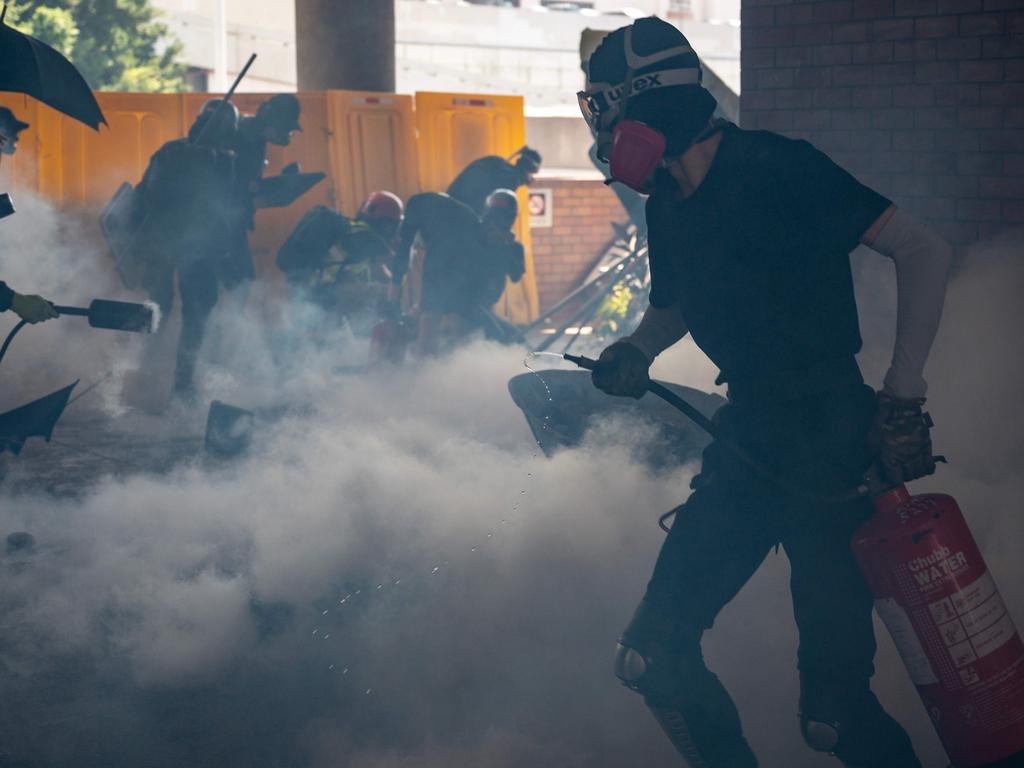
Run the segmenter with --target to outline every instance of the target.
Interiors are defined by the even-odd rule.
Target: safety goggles
[[[577,95],[579,106],[584,119],[594,136],[603,128],[608,127],[611,121],[623,111],[624,106],[632,96],[660,88],[667,87],[699,84],[701,80],[700,70],[695,68],[663,70],[635,76],[629,75],[624,83],[617,85],[596,84],[589,90],[579,91]]]

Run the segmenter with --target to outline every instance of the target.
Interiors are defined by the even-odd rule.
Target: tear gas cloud
[[[230,464],[185,463],[169,474],[98,480],[77,499],[11,494],[0,485],[0,532],[32,531],[37,550],[1,556],[0,603],[0,762],[44,766],[352,766],[356,768],[677,765],[678,760],[636,696],[624,690],[610,673],[613,644],[640,596],[662,539],[656,516],[685,499],[692,466],[655,474],[633,461],[626,442],[605,439],[544,459],[506,391],[506,380],[522,372],[523,351],[477,343],[438,361],[359,376],[336,373],[366,351],[345,338],[287,344],[248,315],[224,307],[209,341],[225,353],[207,378],[207,394],[247,407],[302,403],[275,420],[260,424],[253,453]],[[1016,551],[1024,525],[1015,512],[1021,489],[1021,363],[1011,354],[1023,312],[1017,300],[1023,266],[1013,245],[975,248],[951,288],[947,316],[929,370],[936,445],[953,463],[915,488],[951,491],[963,505],[1015,616],[1024,622],[1024,571]],[[784,556],[773,554],[705,639],[706,656],[737,699],[750,740],[765,766],[831,766],[802,745],[797,724],[796,644]],[[17,366],[4,365],[4,391],[38,396],[40,369],[58,385],[105,366],[122,372],[138,365],[136,342],[95,332],[69,342],[69,321],[57,321],[21,341]],[[944,765],[940,747],[882,627],[876,688],[893,713],[908,726],[928,767]],[[101,290],[106,263],[81,259],[64,279],[70,253],[24,259],[35,247],[4,255],[4,276],[21,291],[52,292],[64,280]],[[857,257],[862,314],[891,321],[891,276],[878,256]],[[657,362],[661,378],[710,389],[715,373],[700,353],[684,343]],[[889,340],[868,321],[865,369],[878,382]],[[44,213],[20,217],[39,229],[54,224]]]

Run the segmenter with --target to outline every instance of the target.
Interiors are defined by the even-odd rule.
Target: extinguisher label
[[[916,633],[908,615],[894,598],[882,598],[875,601],[876,610],[886,626],[915,685],[930,685],[939,681],[931,666],[927,655]]]
[[[1015,628],[990,574],[987,572],[960,590],[943,599],[929,604],[929,610],[938,627],[941,636],[956,667],[962,667],[999,649],[1015,635]]]

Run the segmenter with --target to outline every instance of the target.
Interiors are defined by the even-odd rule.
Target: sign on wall
[[[528,192],[528,206],[530,218],[530,224],[531,228],[549,227],[553,226],[553,190],[548,188],[539,189],[531,187]]]

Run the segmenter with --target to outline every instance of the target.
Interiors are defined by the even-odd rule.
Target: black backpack
[[[349,229],[350,223],[349,219],[327,206],[319,205],[309,210],[301,219],[279,250],[276,261],[278,268],[287,273],[314,271],[323,267],[330,249]]]

